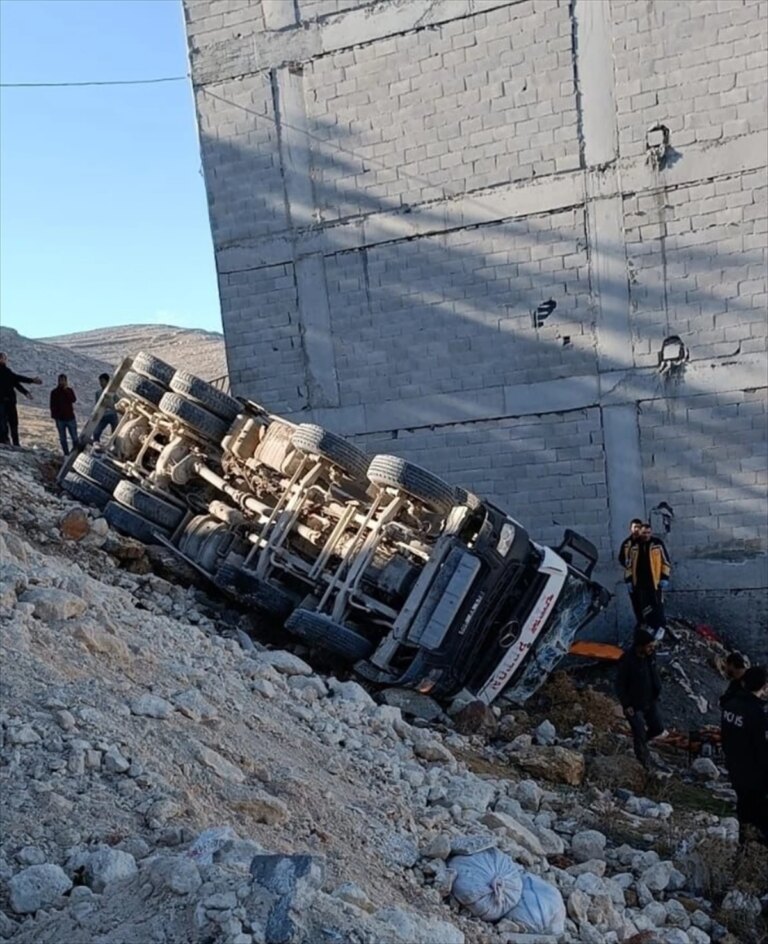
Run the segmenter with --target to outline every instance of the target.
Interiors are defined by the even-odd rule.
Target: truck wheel
[[[340,436],[316,425],[310,424],[301,424],[293,432],[291,441],[295,448],[307,454],[318,456],[337,466],[354,479],[364,479],[369,465],[369,458],[359,449]]]
[[[170,382],[170,389],[186,398],[195,402],[222,419],[230,423],[242,410],[240,403],[236,400],[207,382],[184,370],[177,370]]]
[[[98,458],[91,454],[81,453],[76,457],[73,467],[77,473],[105,489],[111,494],[124,476],[119,468],[106,458]]]
[[[145,352],[139,352],[133,360],[132,365],[132,370],[160,384],[164,387],[168,387],[175,372],[175,368],[158,358]]]
[[[154,407],[158,406],[165,392],[164,388],[157,383],[141,375],[132,371],[128,371],[121,382],[121,389],[126,393]]]
[[[284,619],[291,613],[295,605],[293,598],[286,592],[240,567],[225,563],[220,566],[214,577],[214,584],[221,589],[269,614]]]
[[[156,544],[155,532],[168,538],[169,532],[149,521],[140,514],[111,500],[104,510],[104,516],[108,523],[122,533],[148,544]]]
[[[228,423],[197,404],[175,393],[165,393],[162,398],[159,405],[161,412],[184,423],[200,436],[218,445],[226,434],[229,427]]]
[[[284,625],[291,633],[311,645],[317,645],[336,655],[353,662],[368,658],[376,648],[372,642],[356,631],[334,621],[330,617],[310,610],[299,608],[293,612]]]
[[[155,522],[162,527],[172,531],[179,525],[186,511],[176,505],[127,480],[121,480],[114,490],[114,499],[122,505],[135,511],[150,522]]]
[[[76,472],[69,472],[64,478],[62,484],[63,489],[72,497],[83,503],[103,509],[111,498],[110,492],[86,478]]]
[[[369,481],[380,487],[387,487],[399,489],[441,514],[447,514],[456,503],[455,489],[439,477],[424,469],[399,457],[388,455],[377,455],[372,459],[367,473]]]

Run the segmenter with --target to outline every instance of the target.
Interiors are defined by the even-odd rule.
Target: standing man
[[[33,396],[21,385],[26,383],[33,384],[41,384],[42,380],[38,377],[31,378],[17,374],[8,367],[6,352],[0,352],[0,444],[8,445],[10,432],[10,442],[16,447],[20,446],[19,438],[17,403],[16,394],[17,390],[30,400]]]
[[[104,395],[104,412],[95,429],[93,435],[93,443],[98,442],[106,427],[110,426],[110,432],[114,432],[118,422],[118,417],[116,409],[116,395],[113,393]],[[110,380],[109,374],[103,373],[98,376],[100,388],[95,395],[95,401],[97,404]]]
[[[626,569],[629,555],[630,548],[638,541],[642,525],[642,521],[636,517],[630,523],[628,536],[622,543],[618,556],[618,560],[622,568]]]
[[[650,523],[644,522],[641,526],[638,541],[629,547],[625,572],[625,582],[628,586],[633,607],[638,624],[648,626],[654,633],[657,641],[663,637],[666,626],[666,620],[663,602],[663,592],[668,589],[671,572],[671,564],[664,542],[653,536]]]
[[[653,636],[647,630],[641,629],[636,632],[632,648],[624,653],[618,664],[616,692],[632,731],[634,751],[638,760],[647,771],[655,766],[664,771],[664,766],[654,764],[647,743],[665,731],[658,707],[658,701],[661,691],[661,680],[656,663],[654,652],[655,645]]]
[[[764,698],[768,681],[768,673],[764,667],[756,666],[746,670],[741,680],[742,690],[729,699],[723,708],[721,725],[722,745],[729,776],[737,797],[737,813],[741,845],[746,841],[747,827],[755,827],[762,841],[768,844],[768,717],[765,710]]]
[[[77,424],[74,411],[74,404],[77,398],[73,389],[69,386],[66,374],[59,374],[57,386],[50,393],[50,407],[51,417],[55,420],[62,449],[65,456],[69,454],[69,449],[67,441],[67,434],[69,434],[73,449],[77,444]]]
[[[725,667],[725,675],[729,680],[729,684],[719,700],[719,704],[722,709],[737,694],[743,692],[742,681],[743,677],[749,667],[749,662],[740,652],[734,651],[726,656]]]

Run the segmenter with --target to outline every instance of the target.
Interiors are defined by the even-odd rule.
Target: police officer
[[[726,678],[729,680],[729,684],[719,700],[720,707],[724,708],[727,702],[735,695],[742,691],[742,679],[745,673],[750,666],[749,660],[742,654],[737,651],[731,651],[726,658],[724,669]]]
[[[741,680],[741,691],[737,691],[725,704],[722,711],[721,731],[723,751],[731,782],[737,796],[737,815],[740,826],[740,843],[745,842],[747,826],[755,826],[762,840],[768,844],[768,720],[763,699],[768,681],[768,671],[761,665],[746,670]]]

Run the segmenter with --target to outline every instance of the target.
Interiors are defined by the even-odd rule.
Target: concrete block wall
[[[766,396],[768,109],[768,6],[759,0],[407,0],[183,0],[231,379],[235,390],[299,420],[313,420],[353,437],[369,450],[402,454],[508,507],[540,540],[555,544],[569,525],[593,539],[602,553],[600,577],[612,587],[621,582],[614,556],[630,517],[649,514],[665,534],[676,564],[669,609],[732,632],[754,654],[768,656],[765,628],[768,579]],[[662,344],[678,336],[687,351],[684,363],[660,370]],[[618,605],[607,614],[601,631],[625,638],[630,624]]]

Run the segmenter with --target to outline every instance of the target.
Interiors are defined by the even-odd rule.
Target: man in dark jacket
[[[734,651],[726,656],[725,667],[725,675],[729,680],[729,684],[719,700],[719,704],[721,708],[735,695],[743,691],[742,682],[743,677],[749,667],[749,662],[740,652]]]
[[[77,400],[74,390],[69,386],[66,374],[60,374],[58,378],[58,384],[50,393],[50,413],[56,424],[62,449],[65,456],[69,454],[69,449],[67,441],[67,433],[71,439],[72,448],[76,447],[78,434],[74,408],[74,404]]]
[[[618,664],[616,691],[633,734],[633,744],[636,757],[647,770],[657,765],[652,760],[647,742],[663,733],[664,727],[658,708],[658,701],[661,691],[661,681],[654,655],[654,640],[651,632],[641,629],[636,632],[633,647],[624,653]]]
[[[737,815],[740,826],[740,842],[745,842],[747,827],[754,826],[763,842],[768,843],[768,717],[765,710],[764,696],[768,682],[768,673],[764,667],[758,666],[747,670],[741,679],[742,690],[733,695],[723,707],[721,725],[722,745],[729,776],[737,797]]]
[[[9,431],[10,433],[10,441],[15,446],[20,446],[19,437],[17,403],[16,395],[17,391],[31,400],[31,395],[22,385],[26,383],[31,384],[42,384],[40,377],[26,377],[16,373],[7,366],[7,354],[0,351],[0,444],[9,445]]]

